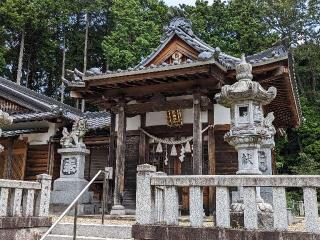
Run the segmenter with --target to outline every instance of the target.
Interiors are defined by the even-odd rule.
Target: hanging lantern
[[[177,156],[177,151],[175,145],[173,145],[171,149],[171,151],[170,155],[173,156]]]
[[[167,122],[168,126],[173,127],[177,126],[181,126],[183,123],[182,118],[182,114],[181,110],[170,110],[168,111],[167,112]]]

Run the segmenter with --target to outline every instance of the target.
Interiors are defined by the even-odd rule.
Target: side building
[[[87,180],[91,179],[97,171],[107,166],[109,149],[109,135],[110,115],[106,112],[83,112],[66,104],[60,102],[3,78],[0,78],[0,109],[10,114],[13,118],[13,124],[4,128],[0,140],[5,149],[0,155],[0,178],[20,180],[35,180],[38,174],[46,173],[53,176],[53,179],[58,179],[60,171],[60,162],[61,158],[57,151],[60,147],[60,142],[63,127],[71,128],[74,121],[82,117],[87,119],[89,131],[85,140],[86,145],[91,152],[86,161],[85,176]],[[98,195],[100,192],[100,185],[99,180],[93,189]]]

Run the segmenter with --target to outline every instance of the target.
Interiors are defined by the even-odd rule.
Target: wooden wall
[[[139,136],[128,136],[126,139],[126,154],[125,171],[125,175],[124,173],[125,178],[123,202],[124,206],[129,209],[135,209],[136,193],[136,171],[139,159]]]
[[[49,146],[50,145],[47,144],[43,145],[29,145],[27,153],[26,167],[25,176],[25,180],[36,180],[36,175],[46,173],[48,173],[48,164],[49,150]]]

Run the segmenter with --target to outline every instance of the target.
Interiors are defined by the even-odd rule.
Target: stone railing
[[[47,217],[49,213],[50,194],[51,182],[51,176],[45,174],[37,175],[37,182],[12,180],[0,179],[0,217]]]
[[[242,186],[243,190],[244,216],[244,228],[250,230],[258,229],[258,210],[256,200],[256,187],[272,187],[273,191],[273,230],[278,230],[283,231],[288,229],[286,194],[286,187],[295,187],[302,188],[303,192],[305,216],[305,226],[306,232],[315,233],[320,233],[317,199],[317,193],[316,189],[320,187],[320,176],[290,176],[276,175],[278,176],[264,175],[191,175],[167,176],[162,173],[156,173],[156,167],[146,164],[138,166],[137,181],[136,219],[138,224],[142,225],[162,223],[169,225],[179,225],[179,214],[178,187],[189,187],[189,195],[190,223],[191,227],[202,227],[204,214],[203,205],[203,187],[209,186],[216,188],[216,206],[215,223],[217,228],[230,228],[230,196],[229,192],[230,188]]]

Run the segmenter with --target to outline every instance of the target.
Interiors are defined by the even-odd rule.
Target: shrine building
[[[168,25],[158,47],[135,67],[124,70],[111,71],[101,74],[88,74],[80,80],[70,82],[69,87],[74,98],[83,99],[103,110],[110,112],[111,118],[109,152],[106,165],[114,168],[115,177],[113,192],[113,210],[121,210],[123,206],[128,211],[135,208],[136,178],[136,168],[138,164],[148,163],[156,166],[158,171],[162,171],[168,174],[235,174],[238,168],[237,151],[224,140],[224,135],[230,128],[230,110],[216,103],[214,96],[221,91],[221,86],[230,85],[236,82],[235,66],[241,62],[240,57],[231,56],[225,53],[217,47],[206,44],[193,33],[190,21],[182,18],[175,18]],[[275,119],[274,124],[278,132],[286,128],[294,128],[300,124],[301,118],[298,94],[294,76],[291,51],[286,41],[280,41],[264,51],[250,56],[246,56],[246,61],[252,65],[253,80],[258,82],[266,89],[271,86],[277,87],[277,97],[263,109],[265,115],[270,112],[274,112]],[[272,174],[275,169],[275,156],[268,157],[261,151],[261,171],[266,174]],[[207,211],[214,208],[214,198],[213,189],[204,189],[204,204]],[[188,211],[188,189],[180,191],[180,202],[182,211]]]

